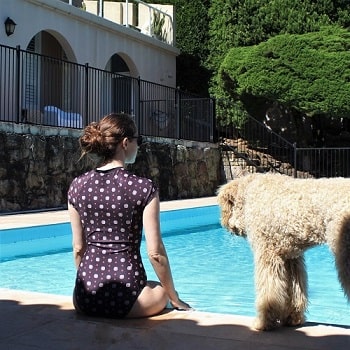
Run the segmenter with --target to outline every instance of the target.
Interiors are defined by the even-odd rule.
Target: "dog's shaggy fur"
[[[295,326],[301,324],[305,321],[304,313],[307,307],[307,276],[304,263],[304,251],[313,246],[326,243],[334,254],[339,280],[346,295],[350,300],[350,179],[339,178],[325,179],[296,179],[283,175],[267,173],[246,175],[233,180],[220,188],[218,192],[218,202],[221,209],[221,224],[233,233],[247,238],[254,254],[257,317],[254,326],[258,330],[269,330],[282,325]]]

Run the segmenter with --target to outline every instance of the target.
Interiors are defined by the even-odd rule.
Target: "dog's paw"
[[[279,326],[279,322],[278,321],[272,322],[268,322],[259,318],[256,318],[253,322],[253,323],[252,327],[257,330],[262,331],[269,331],[274,329],[278,327]]]
[[[302,325],[304,322],[305,324],[305,318],[303,314],[297,313],[292,313],[286,320],[285,325],[288,326],[292,327]]]

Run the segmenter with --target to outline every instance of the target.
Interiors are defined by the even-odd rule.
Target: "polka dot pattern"
[[[116,168],[105,171],[92,170],[78,177],[73,180],[68,192],[68,201],[79,212],[87,244],[87,248],[77,272],[75,287],[75,302],[81,311],[91,315],[119,318],[127,315],[147,281],[147,278],[141,258],[140,249],[142,230],[142,217],[144,208],[155,195],[157,190],[151,180],[134,175],[122,168]]]

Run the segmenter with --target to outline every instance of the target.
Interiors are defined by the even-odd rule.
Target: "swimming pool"
[[[161,212],[161,223],[164,240],[168,253],[176,286],[181,297],[199,311],[226,313],[251,316],[255,316],[254,301],[253,259],[249,244],[241,237],[233,236],[219,226],[219,210],[216,205],[198,208]],[[75,271],[71,250],[71,236],[69,223],[59,224],[0,231],[0,255],[1,287],[66,295],[71,295],[75,276]],[[345,325],[350,325],[350,308],[338,282],[332,255],[326,246],[321,246],[309,250],[306,254],[306,262],[309,278],[309,298],[310,302],[307,319],[311,321]],[[156,278],[142,245],[142,253],[149,280]]]

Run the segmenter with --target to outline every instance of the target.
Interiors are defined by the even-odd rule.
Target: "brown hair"
[[[93,122],[86,126],[82,135],[79,140],[80,145],[82,152],[82,157],[85,155],[90,153],[95,154],[103,158],[103,161],[108,161],[113,157],[116,151],[117,145],[121,142],[124,137],[133,137],[138,132],[134,121],[130,115],[121,113],[111,113],[103,118],[98,122]]]

